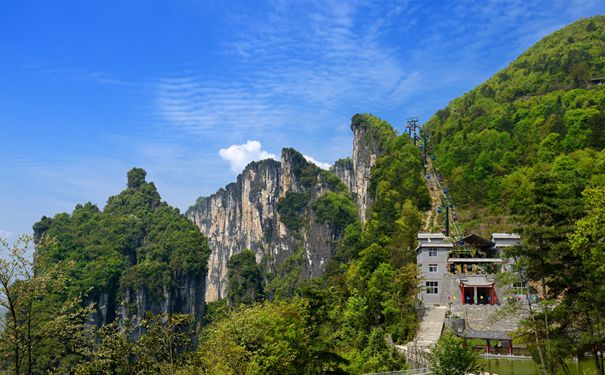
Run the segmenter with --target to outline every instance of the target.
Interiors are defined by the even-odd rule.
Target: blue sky
[[[298,1],[96,0],[51,1],[7,0],[0,11],[0,236],[12,238],[27,231],[42,216],[72,210],[75,204],[90,201],[103,206],[107,197],[124,189],[127,171],[134,166],[144,167],[166,201],[184,210],[200,195],[208,195],[232,180],[248,159],[278,155],[282,147],[294,147],[317,161],[328,164],[351,153],[350,117],[357,112],[372,112],[400,129],[406,118],[414,115],[424,122],[438,109],[491,76],[543,36],[582,17],[605,13],[603,0],[503,1]]]

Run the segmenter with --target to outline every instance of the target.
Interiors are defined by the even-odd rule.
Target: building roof
[[[442,233],[418,233],[417,238],[420,239],[445,239],[445,235]]]
[[[460,279],[460,283],[466,285],[464,286],[469,286],[484,287],[491,286],[496,282],[488,280],[485,276],[479,275],[481,276],[469,276],[465,279]]]
[[[420,243],[441,243],[448,242],[446,236],[442,233],[417,233],[417,238]]]
[[[425,248],[450,248],[454,246],[452,243],[420,243],[419,245],[419,249],[420,247]]]
[[[422,249],[433,249],[437,250],[444,249],[448,250],[453,247],[453,243],[432,243],[426,242],[424,243],[419,243],[418,247],[416,249],[417,252]]]
[[[510,340],[512,339],[511,335],[506,332],[494,330],[486,331],[477,330],[465,328],[462,334],[456,334],[459,336],[466,338],[490,339],[499,340]]]

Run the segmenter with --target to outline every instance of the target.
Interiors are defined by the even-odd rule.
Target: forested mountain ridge
[[[128,184],[126,189],[116,196],[110,196],[103,211],[91,203],[76,206],[72,214],[60,213],[51,218],[44,217],[34,225],[34,235],[38,242],[36,249],[37,269],[41,272],[57,264],[70,265],[66,271],[70,281],[67,298],[85,294],[87,302],[96,304],[95,319],[99,325],[108,324],[119,318],[123,322],[130,321],[136,326],[140,325],[146,313],[188,313],[200,320],[203,315],[205,280],[209,250],[206,239],[179,211],[162,201],[153,183],[145,182],[146,172],[138,167],[128,172]],[[43,237],[52,238],[51,242],[40,242]]]
[[[462,222],[467,228],[489,232],[488,227],[479,228],[478,219],[490,221],[491,229],[511,229],[511,222],[507,219],[527,186],[526,179],[537,165],[551,164],[564,155],[578,163],[596,165],[597,154],[605,145],[605,90],[598,79],[605,77],[605,15],[578,21],[546,37],[530,48],[506,68],[463,96],[451,101],[447,107],[438,111],[424,126],[424,132],[429,135],[437,159],[435,163],[445,176],[453,195],[459,206],[473,208],[472,212],[462,210]],[[591,175],[592,171],[586,170],[580,173],[585,176]],[[491,205],[490,209],[481,211],[483,207]]]
[[[295,255],[286,259],[280,272],[274,275],[265,286],[280,293],[268,293],[262,305],[245,306],[237,304],[259,301],[259,270],[250,251],[245,251],[231,256],[227,292],[230,309],[219,302],[211,304],[206,346],[200,349],[204,365],[211,373],[360,373],[401,368],[404,360],[384,341],[387,336],[397,343],[403,343],[413,338],[417,325],[416,314],[417,272],[415,250],[417,233],[421,226],[421,211],[429,207],[428,190],[422,176],[423,169],[420,151],[412,143],[407,134],[398,136],[390,124],[370,114],[359,114],[352,117],[352,131],[367,138],[358,139],[359,149],[368,158],[366,162],[340,161],[333,171],[343,179],[343,187],[356,185],[356,175],[366,179],[357,186],[367,186],[366,199],[354,201],[368,204],[363,226],[359,216],[350,221],[351,199],[342,200],[328,191],[319,197],[330,197],[324,203],[312,207],[317,218],[336,219],[344,229],[320,277],[301,279],[301,259]],[[268,359],[277,340],[287,354],[282,363],[271,363]],[[271,323],[284,320],[297,339],[284,338],[279,332],[279,324]],[[356,172],[352,169],[355,163],[368,171]],[[232,353],[228,360],[215,353]],[[257,328],[259,320],[266,329],[261,333]],[[295,207],[287,204],[282,209]]]

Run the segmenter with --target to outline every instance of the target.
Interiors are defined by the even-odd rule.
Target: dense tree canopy
[[[490,205],[506,212],[508,195],[522,177],[531,174],[531,168],[537,164],[550,164],[559,155],[589,149],[601,150],[605,145],[605,90],[600,86],[591,84],[591,78],[605,77],[605,16],[598,16],[577,22],[548,36],[529,49],[509,66],[463,96],[454,100],[445,108],[438,111],[425,126],[437,158],[437,163],[459,205],[470,207]]]
[[[154,184],[145,181],[146,172],[138,167],[128,172],[128,188],[116,196],[110,197],[103,211],[91,203],[76,206],[72,214],[62,213],[50,218],[44,217],[34,225],[35,238],[39,240],[45,236],[54,240],[47,243],[38,242],[36,250],[37,268],[42,271],[60,262],[70,261],[71,266],[67,272],[71,281],[69,289],[72,296],[86,294],[90,301],[96,301],[103,295],[109,296],[106,323],[113,321],[119,297],[128,289],[136,290],[143,287],[151,298],[161,298],[166,287],[171,287],[175,277],[182,273],[203,280],[206,270],[209,250],[206,240],[195,226],[175,209],[162,202]]]

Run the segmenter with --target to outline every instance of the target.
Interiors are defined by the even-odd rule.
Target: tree
[[[48,297],[51,292],[58,293],[66,288],[65,269],[70,267],[68,263],[57,265],[42,272],[37,268],[37,264],[29,258],[33,251],[33,238],[28,235],[22,235],[10,246],[6,240],[0,239],[1,248],[8,252],[7,257],[0,259],[0,304],[6,311],[2,316],[2,331],[0,335],[0,349],[10,360],[9,366],[17,375],[23,371],[27,374],[38,373],[46,369],[62,369],[69,373],[73,364],[87,354],[92,342],[91,330],[88,321],[93,309],[93,305],[83,306],[81,295],[60,302]],[[41,237],[38,243],[51,244],[51,240]]]
[[[605,264],[602,260],[605,256],[605,187],[601,186],[584,190],[584,201],[587,208],[587,214],[581,219],[576,222],[575,229],[569,237],[572,250],[581,259],[581,268],[576,277],[583,281],[583,287],[574,296],[573,300],[562,301],[571,308],[574,316],[574,320],[583,323],[575,330],[581,332],[581,346],[592,352],[594,356],[596,370],[599,375],[603,375],[605,370],[603,350],[605,345],[605,320],[602,309],[605,304]]]
[[[40,279],[34,279],[32,262],[27,259],[27,255],[33,253],[33,239],[28,236],[21,236],[11,245],[4,239],[0,239],[1,249],[8,252],[8,259],[0,258],[0,304],[6,311],[2,317],[2,348],[10,351],[12,367],[17,375],[21,372],[23,361],[27,360],[26,367],[27,374],[31,373],[32,363],[32,339],[32,330],[33,314],[32,310],[34,300],[40,295],[42,283]]]
[[[232,255],[227,264],[228,274],[227,298],[229,306],[237,306],[240,304],[250,304],[262,300],[263,296],[263,281],[261,269],[257,263],[254,253],[250,249],[245,249],[239,254]]]
[[[206,374],[297,374],[322,373],[337,367],[336,355],[318,355],[317,348],[322,346],[310,339],[312,328],[309,324],[310,318],[306,300],[296,298],[288,302],[282,301],[267,302],[250,306],[242,305],[231,312],[228,318],[214,323],[202,335],[203,344],[199,349],[199,357]]]
[[[456,336],[451,331],[446,331],[442,335],[437,343],[431,350],[429,357],[429,367],[434,375],[464,375],[469,373],[481,371],[483,366],[479,361],[479,354],[470,348],[465,347],[462,339]]]

